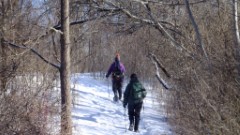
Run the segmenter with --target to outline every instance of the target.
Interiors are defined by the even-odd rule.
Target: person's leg
[[[135,110],[135,114],[134,112],[135,118],[134,131],[137,132],[138,132],[140,119],[140,113],[141,111],[143,102],[142,104],[142,102],[137,104],[136,104],[134,108]]]
[[[117,91],[117,83],[113,78],[112,83],[112,90],[114,95],[113,100],[116,101],[118,100]]]
[[[119,81],[117,85],[117,88],[119,100],[121,100],[122,96],[122,81]]]
[[[128,103],[128,112],[130,124],[129,126],[129,130],[131,130],[132,131],[134,127],[134,110],[133,105],[129,105]]]

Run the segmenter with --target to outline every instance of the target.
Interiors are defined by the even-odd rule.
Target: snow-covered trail
[[[72,77],[73,101],[73,108],[72,115],[75,135],[132,135],[136,134],[141,135],[169,135],[171,134],[169,125],[167,123],[167,119],[164,115],[164,113],[158,113],[156,109],[158,105],[157,101],[152,103],[151,94],[149,91],[144,103],[144,107],[141,114],[141,119],[139,128],[141,133],[132,132],[127,130],[129,122],[127,115],[127,111],[122,107],[122,103],[114,103],[112,100],[113,95],[112,94],[110,80],[99,80],[95,79],[88,74],[77,74]],[[122,88],[125,90],[125,87]],[[125,86],[127,82],[125,82]]]

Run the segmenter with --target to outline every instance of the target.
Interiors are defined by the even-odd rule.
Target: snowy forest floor
[[[72,77],[73,107],[72,115],[73,121],[74,131],[74,135],[136,135],[134,134],[143,135],[172,135],[170,127],[167,122],[167,118],[164,109],[159,107],[161,103],[158,103],[157,99],[153,97],[151,92],[149,92],[144,102],[143,108],[141,114],[141,119],[139,129],[141,133],[137,133],[129,131],[127,129],[129,125],[129,122],[127,114],[127,108],[125,111],[120,102],[116,103],[112,101],[113,95],[111,88],[111,80],[95,79],[89,74],[76,74]],[[124,83],[123,92],[125,89],[125,87],[128,82],[126,80]]]

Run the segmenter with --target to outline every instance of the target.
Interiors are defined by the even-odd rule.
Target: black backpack
[[[116,64],[115,65],[115,69],[113,70],[113,74],[112,74],[114,79],[119,80],[123,77],[123,73],[121,71],[120,67],[120,63]]]

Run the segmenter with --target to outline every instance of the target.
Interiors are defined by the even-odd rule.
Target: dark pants
[[[113,80],[112,86],[113,94],[114,92],[114,97],[118,97],[119,101],[122,97],[122,80]]]
[[[142,108],[143,102],[139,102],[141,103],[132,104],[128,104],[128,113],[129,117],[130,125],[134,125],[134,130],[137,131],[139,126],[140,117],[140,113]]]

